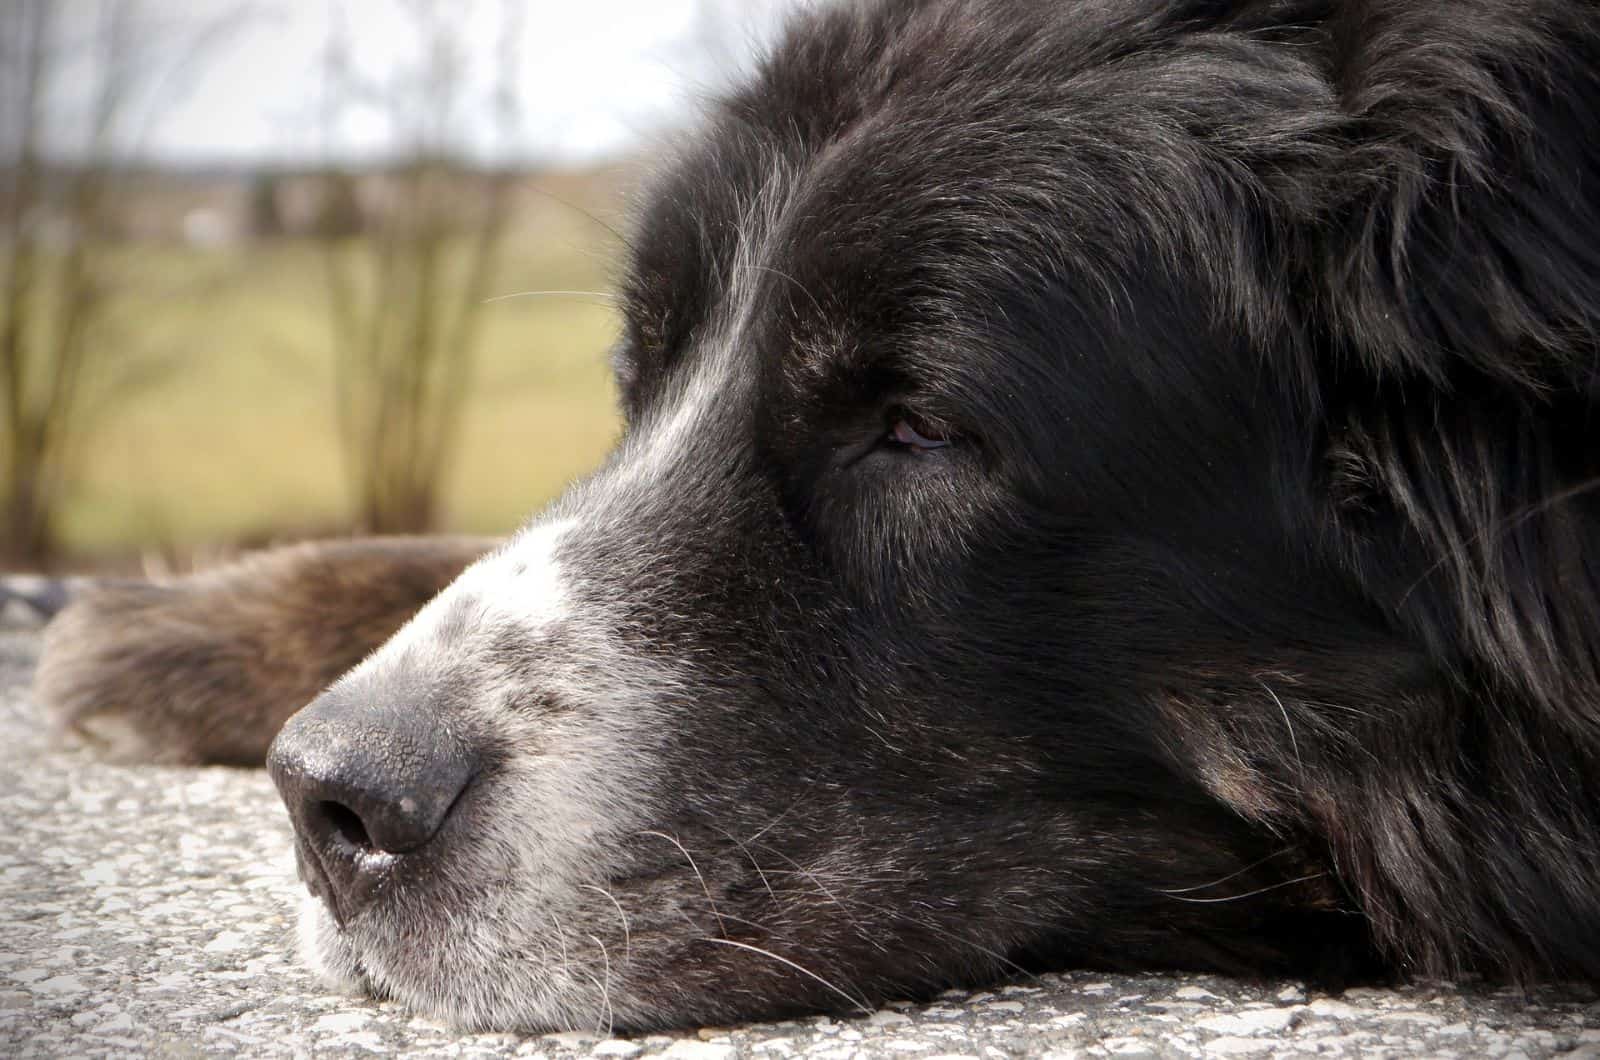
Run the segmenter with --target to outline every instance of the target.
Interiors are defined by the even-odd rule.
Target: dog
[[[170,583],[83,587],[49,628],[36,691],[56,722],[120,753],[165,761],[267,763],[295,825],[306,957],[331,980],[473,1028],[660,1027],[856,1009],[1039,968],[1196,969],[1250,976],[1600,976],[1600,7],[1585,0],[876,0],[801,14],[751,77],[711,106],[699,134],[666,161],[635,223],[615,363],[627,428],[613,456],[508,542],[408,539],[306,544]]]

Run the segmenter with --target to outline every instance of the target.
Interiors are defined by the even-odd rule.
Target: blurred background
[[[509,531],[601,459],[619,429],[606,356],[618,328],[607,294],[621,257],[629,202],[654,157],[777,31],[791,0],[0,0],[0,569],[186,568],[195,558],[298,537],[356,532]]]

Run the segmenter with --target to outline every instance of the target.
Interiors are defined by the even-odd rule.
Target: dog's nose
[[[301,873],[312,893],[323,899],[341,924],[367,907],[385,877],[396,870],[401,859],[421,857],[478,769],[474,756],[425,710],[361,702],[337,688],[323,695],[290,719],[268,750],[267,767],[294,823]]]

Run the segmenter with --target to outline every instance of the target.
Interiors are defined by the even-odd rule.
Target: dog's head
[[[645,1025],[850,1007],[1046,962],[1315,971],[1363,959],[1375,942],[1420,960],[1456,956],[1432,936],[1404,934],[1434,885],[1406,875],[1436,807],[1406,786],[1460,751],[1452,729],[1434,745],[1411,731],[1468,717],[1471,689],[1511,684],[1531,704],[1595,676],[1572,620],[1595,617],[1592,569],[1576,612],[1540,596],[1527,570],[1567,548],[1587,507],[1561,506],[1483,539],[1479,530],[1594,468],[1555,446],[1564,414],[1593,404],[1593,361],[1568,355],[1598,306],[1596,246],[1558,228],[1595,217],[1593,199],[1559,202],[1535,164],[1596,174],[1593,142],[1531,139],[1528,123],[1566,121],[1559,89],[1516,79],[1518,57],[1560,58],[1558,31],[1476,12],[1441,25],[1395,4],[1391,22],[1259,4],[888,2],[806,18],[659,181],[638,226],[617,365],[628,430],[613,458],[513,541],[469,570],[391,641],[289,724],[272,753],[314,891],[304,919],[309,951],[328,972],[472,1026]],[[1450,77],[1431,102],[1405,95]],[[1593,96],[1593,72],[1565,70]]]

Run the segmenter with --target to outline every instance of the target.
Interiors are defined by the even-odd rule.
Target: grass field
[[[339,531],[350,522],[349,490],[335,435],[329,313],[315,249],[305,243],[288,242],[212,251],[175,247],[134,247],[123,265],[131,274],[112,329],[114,361],[165,366],[132,390],[123,389],[98,406],[60,526],[68,552],[81,556],[124,555],[156,547],[181,553],[212,544]],[[613,313],[602,300],[578,297],[511,297],[487,303],[467,429],[446,489],[445,529],[497,533],[514,527],[603,457],[619,426],[605,355],[616,331]],[[545,290],[602,291],[610,285],[616,241],[580,211],[555,205],[522,222],[507,242],[495,293]]]

